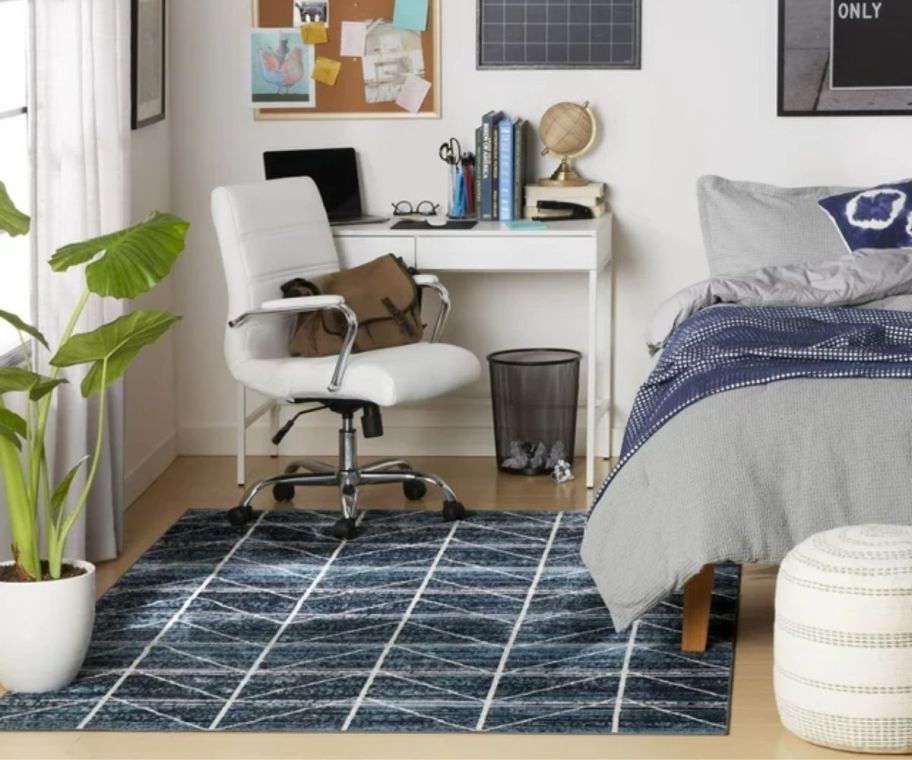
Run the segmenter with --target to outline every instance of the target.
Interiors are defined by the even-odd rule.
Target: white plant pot
[[[63,564],[76,566],[86,571],[83,575],[55,581],[26,583],[0,582],[0,686],[11,692],[40,693],[60,690],[72,682],[83,664],[92,635],[95,607],[95,566],[87,562],[67,560]],[[0,567],[8,567],[13,563],[0,563]]]

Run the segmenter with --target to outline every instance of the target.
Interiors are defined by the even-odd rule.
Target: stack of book
[[[571,187],[552,187],[530,184],[525,187],[525,199],[524,218],[529,219],[538,219],[559,218],[567,215],[567,210],[549,209],[538,209],[539,201],[552,201],[562,203],[570,203],[588,208],[592,213],[592,217],[599,217],[607,213],[606,194],[606,184],[593,182],[583,186]]]
[[[511,118],[500,111],[491,111],[483,116],[481,126],[476,129],[475,138],[476,147],[475,192],[477,218],[482,221],[508,221],[521,219],[523,211],[523,190],[526,180],[525,168],[526,158],[526,121],[519,118]]]

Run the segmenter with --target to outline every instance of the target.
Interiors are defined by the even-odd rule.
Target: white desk
[[[551,223],[546,230],[512,230],[500,223],[481,223],[471,230],[392,230],[389,224],[334,227],[333,232],[341,262],[347,268],[375,259],[379,251],[396,253],[407,263],[423,271],[443,272],[568,272],[586,275],[588,280],[588,345],[586,391],[586,485],[594,488],[594,460],[596,452],[596,430],[602,418],[608,421],[606,437],[610,453],[611,369],[611,286],[612,217],[608,215],[596,220]],[[603,294],[606,308],[600,311],[600,287],[604,280],[608,285]]]

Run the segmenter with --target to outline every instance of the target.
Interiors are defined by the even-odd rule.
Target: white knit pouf
[[[835,529],[814,535],[790,551],[780,567],[776,592],[774,646],[774,687],[780,719],[787,729],[808,741],[837,749],[861,752],[896,753],[912,751],[912,526],[869,525]]]

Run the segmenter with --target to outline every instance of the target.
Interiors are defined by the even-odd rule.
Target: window
[[[0,181],[4,182],[13,201],[21,211],[29,213],[31,202],[31,170],[28,113],[28,42],[30,35],[29,12],[29,0],[0,0],[0,123]],[[11,238],[3,234],[0,238],[0,309],[15,313],[30,322],[31,296],[31,254],[28,236]],[[0,323],[0,365],[7,363],[19,355],[19,340],[16,332],[7,323]]]

